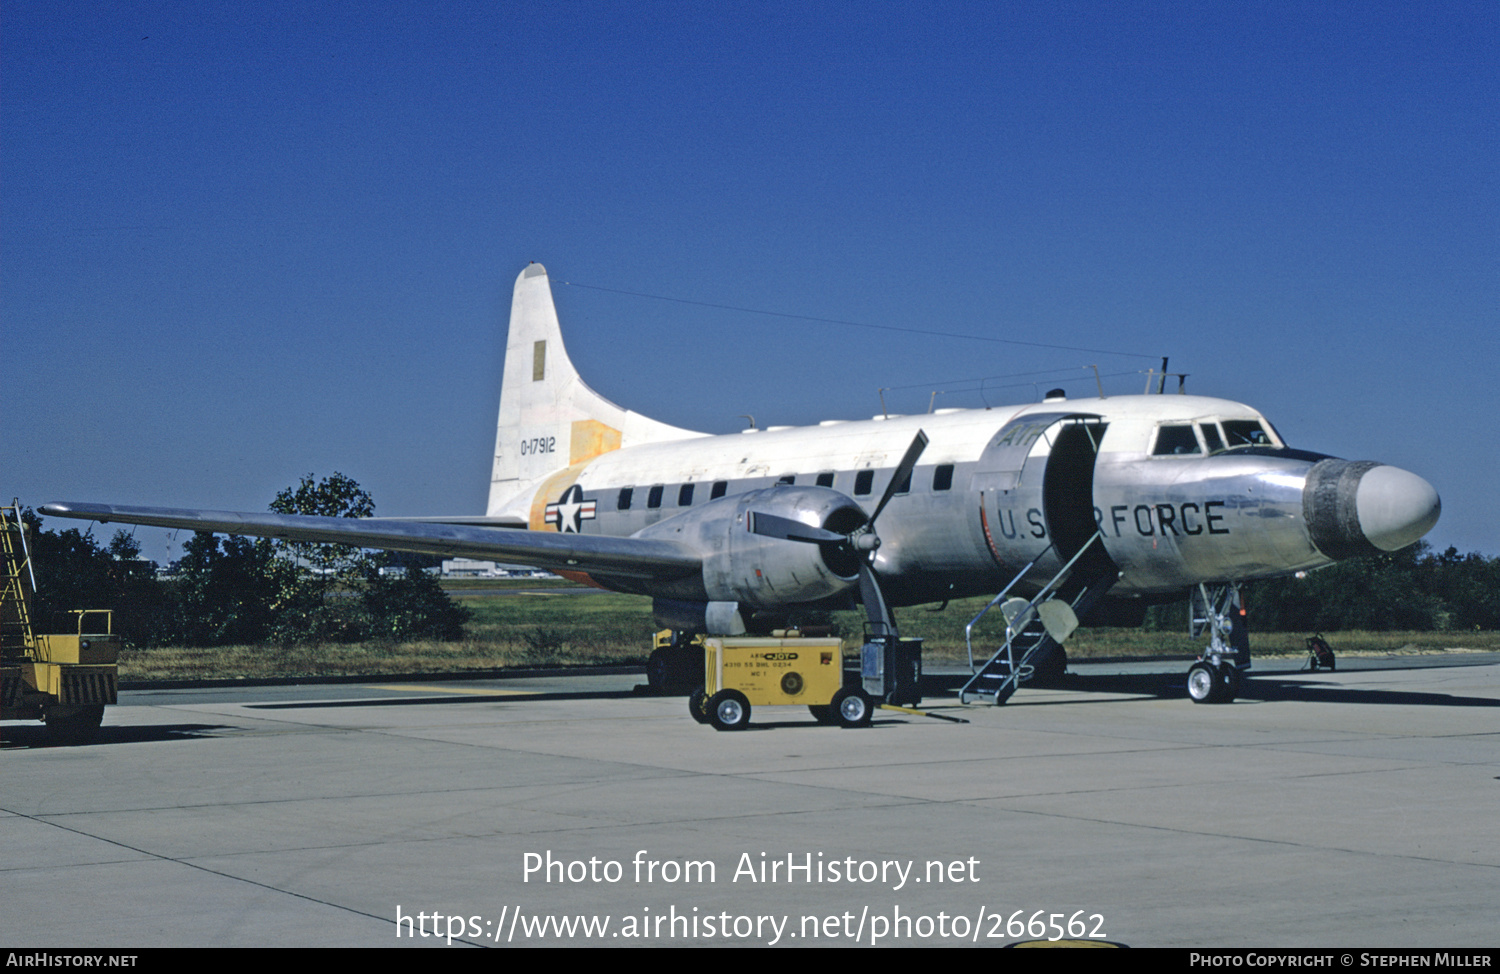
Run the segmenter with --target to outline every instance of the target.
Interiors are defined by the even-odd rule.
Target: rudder
[[[497,433],[487,514],[499,517],[529,487],[555,471],[625,446],[704,435],[657,422],[618,406],[591,390],[576,372],[564,346],[547,273],[542,264],[532,263],[521,272],[515,283],[503,374]]]

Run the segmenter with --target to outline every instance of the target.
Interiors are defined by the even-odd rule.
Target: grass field
[[[648,598],[597,592],[580,593],[567,583],[541,580],[472,580],[444,586],[474,613],[466,640],[445,643],[439,642],[232,646],[205,648],[162,647],[123,652],[120,679],[130,682],[293,677],[399,675],[562,665],[644,664],[654,627]],[[1500,650],[1500,632],[1346,632],[1324,634],[1338,655]],[[1196,656],[1204,640],[1191,640],[1185,633],[1114,629],[1081,629],[1067,642],[1070,658]],[[960,663],[966,660],[962,628],[985,603],[985,599],[956,601],[940,613],[920,607],[898,611],[902,635],[922,637],[928,663]],[[1306,633],[1252,633],[1252,648],[1257,657],[1304,655]],[[996,645],[1004,624],[993,611],[976,630],[976,648]],[[847,640],[862,637],[862,613],[836,613],[834,620]],[[502,589],[525,590],[528,594],[491,594]]]

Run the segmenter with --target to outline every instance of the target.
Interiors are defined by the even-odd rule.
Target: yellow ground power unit
[[[753,707],[804,705],[820,723],[836,723],[850,728],[869,724],[875,703],[859,685],[858,667],[853,665],[848,686],[841,639],[835,638],[713,637],[704,639],[704,684],[689,697],[689,710],[694,719],[720,730],[740,729],[748,724]]]

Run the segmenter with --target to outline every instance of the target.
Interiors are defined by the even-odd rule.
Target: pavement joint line
[[[1144,829],[1182,835],[1187,835],[1271,845],[1385,859],[1407,860],[1495,869],[1500,870],[1500,863],[1487,863],[1404,854],[1393,854],[1367,849],[1353,849],[1332,845],[1313,845],[1288,839],[1269,838],[1261,836],[1243,835],[1231,832],[1216,832],[1147,823],[1098,818],[1006,806],[1001,803],[998,810],[1020,815],[1033,815],[1038,817],[1120,827]],[[960,799],[955,803],[1000,803],[1006,799]]]
[[[1057,813],[1001,805],[999,810],[1013,814],[1180,834],[1364,856],[1472,866],[1482,868],[1500,868],[1496,864],[1402,854],[1396,856],[1365,849],[1352,849],[1335,846],[1313,846],[1288,839],[1279,839]],[[584,820],[570,827],[541,829],[509,834],[532,835],[590,831],[601,828],[637,828],[698,822],[717,826],[729,821],[826,814],[848,811],[848,806],[814,809],[792,809],[759,813],[744,813],[709,819],[676,819],[666,818],[635,822]],[[212,874],[382,921],[386,919],[310,896],[209,868],[188,860],[163,855],[23,813],[12,814],[104,842],[149,857],[186,866]],[[956,805],[1004,802],[999,798],[906,799],[877,803],[882,806]],[[402,842],[429,842],[481,837],[498,833],[465,834],[461,835],[395,840]],[[307,848],[314,849],[358,848],[371,843],[341,843]],[[235,858],[262,853],[248,852],[220,854],[218,858]],[[1066,791],[1036,797],[1053,797]],[[719,777],[739,777],[734,775],[712,774]]]
[[[513,690],[503,689],[472,689],[447,687],[440,689],[430,686],[406,685],[374,685],[363,688],[372,690],[414,692],[442,695],[459,694],[482,696],[536,696],[540,691]]]
[[[235,882],[244,883],[255,887],[300,899],[350,914],[369,918],[382,923],[389,923],[389,917],[378,916],[334,902],[210,868],[187,859],[180,859],[143,849],[112,839],[24,813],[16,812],[17,816],[64,831],[79,835],[139,854],[155,860],[176,864]]]
[[[366,799],[377,800],[395,797],[414,797],[426,795],[458,795],[496,791],[513,791],[515,787],[490,784],[470,787],[437,789],[425,788],[409,791],[384,791],[333,796],[256,799],[156,806],[137,806],[101,809],[86,809],[36,814],[0,808],[1,813],[48,822],[72,816],[91,816],[184,810],[234,808]],[[568,791],[587,791],[617,780],[639,781],[639,775],[621,775],[592,780],[584,785],[569,786]],[[699,776],[691,772],[664,770],[662,777],[671,779]]]

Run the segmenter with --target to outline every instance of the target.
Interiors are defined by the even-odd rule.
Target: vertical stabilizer
[[[621,447],[704,435],[654,421],[613,404],[589,388],[579,377],[564,348],[547,272],[540,263],[531,263],[516,279],[506,350],[492,478],[487,513],[494,517],[506,512],[507,503],[550,473]]]

